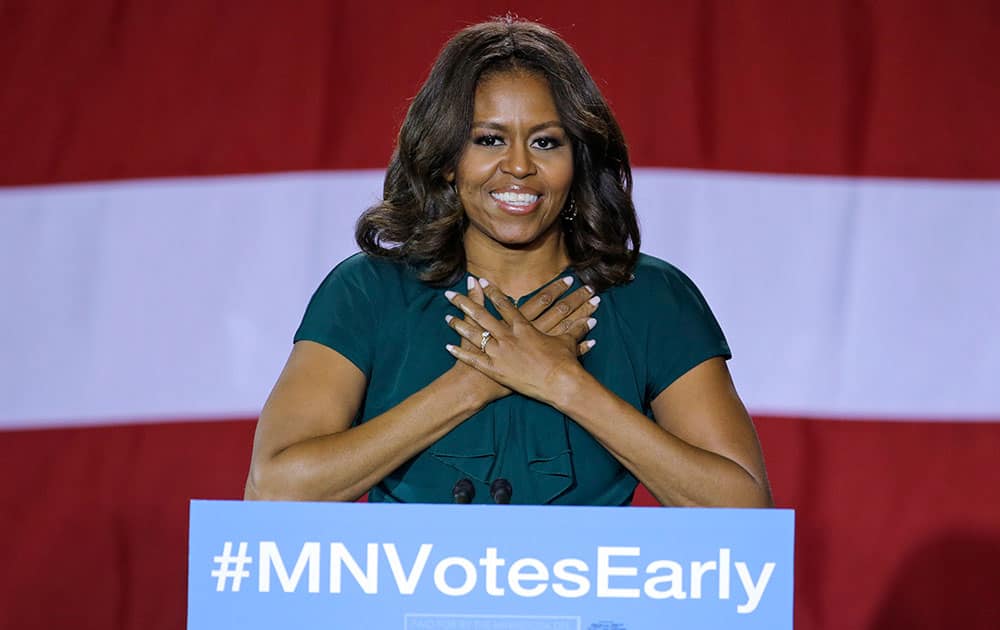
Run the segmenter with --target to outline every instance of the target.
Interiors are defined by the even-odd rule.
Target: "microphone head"
[[[456,482],[453,488],[453,498],[455,503],[460,504],[467,504],[471,503],[475,496],[475,487],[469,478],[462,478]]]
[[[509,504],[512,496],[512,486],[510,482],[503,478],[498,478],[491,483],[490,490],[490,494],[496,504]]]

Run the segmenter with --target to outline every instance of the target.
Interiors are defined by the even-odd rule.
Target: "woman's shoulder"
[[[339,304],[347,299],[353,302],[362,300],[378,311],[405,308],[414,301],[424,299],[429,295],[436,295],[442,290],[420,279],[418,270],[404,261],[375,256],[360,251],[339,262],[326,276],[316,291],[316,296],[329,297]]]
[[[363,252],[357,252],[336,264],[326,277],[323,284],[381,284],[387,282],[397,282],[415,279],[414,275],[404,262],[373,256]]]
[[[654,299],[658,296],[662,298],[679,297],[693,291],[701,298],[700,293],[691,278],[676,266],[660,258],[644,253],[640,253],[631,281],[613,288],[618,293],[628,296],[634,296],[645,300]]]
[[[709,357],[718,356],[729,358],[731,354],[723,332],[705,297],[688,275],[668,261],[642,253],[637,263],[632,281],[614,289],[620,291],[614,295],[613,302],[628,321],[635,323],[634,329],[647,331],[647,348],[658,348],[657,352],[663,357],[651,391],[659,392],[685,371]]]
[[[631,281],[611,288],[606,292],[618,309],[639,321],[649,324],[663,324],[690,319],[701,319],[714,322],[714,316],[708,302],[701,291],[686,273],[666,260],[647,254],[640,254]]]
[[[637,262],[634,274],[636,278],[660,275],[672,276],[673,275],[684,275],[677,267],[665,260],[646,253],[640,253]]]
[[[304,325],[315,316],[324,321],[334,312],[340,318],[367,318],[374,317],[385,308],[392,305],[393,300],[417,280],[403,263],[358,252],[348,257],[335,265],[326,275],[314,292],[307,307]]]

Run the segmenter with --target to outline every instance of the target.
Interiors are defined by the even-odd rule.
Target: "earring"
[[[568,206],[564,207],[562,212],[562,216],[563,220],[570,223],[574,221],[577,215],[577,210],[575,204],[575,199],[571,198]]]

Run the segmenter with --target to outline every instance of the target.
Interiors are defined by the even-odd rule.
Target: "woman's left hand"
[[[484,344],[482,336],[466,337],[476,349],[472,350],[453,345],[446,348],[459,360],[513,390],[543,402],[552,403],[564,380],[582,369],[577,358],[579,353],[578,342],[596,323],[595,318],[582,318],[572,323],[564,335],[552,335],[538,330],[496,286],[481,280],[485,295],[495,306],[503,320],[497,320],[486,309],[460,293],[451,297],[451,302],[465,313],[467,317],[489,334]],[[583,342],[588,350],[593,343]]]

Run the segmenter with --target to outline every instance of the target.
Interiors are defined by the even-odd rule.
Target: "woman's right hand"
[[[466,387],[472,392],[476,392],[483,406],[506,396],[511,393],[510,389],[498,383],[487,376],[460,361],[456,361],[451,370],[459,374],[467,383]],[[448,325],[456,331],[466,330],[472,338],[482,335],[482,330],[472,321],[466,317],[458,318],[448,314],[445,319]],[[468,296],[472,301],[481,306],[485,306],[485,296],[482,288],[476,278],[470,275],[467,282]],[[460,334],[461,347],[468,350],[479,350],[470,340]]]
[[[577,356],[582,356],[593,347],[593,341],[582,341],[588,331],[586,327],[573,327],[574,323],[588,318],[597,310],[600,300],[590,287],[582,287],[559,300],[573,279],[566,277],[553,281],[520,307],[521,313],[541,332],[556,336],[579,330],[577,338]],[[469,388],[479,393],[484,405],[510,394],[511,390],[471,367],[457,360],[452,369],[461,373],[469,382]],[[483,330],[468,317],[459,318],[448,316],[445,321],[460,334],[462,347],[468,350],[480,350],[466,338],[479,338]],[[482,288],[476,278],[469,276],[468,285],[468,296],[475,304],[485,306],[485,296]]]

